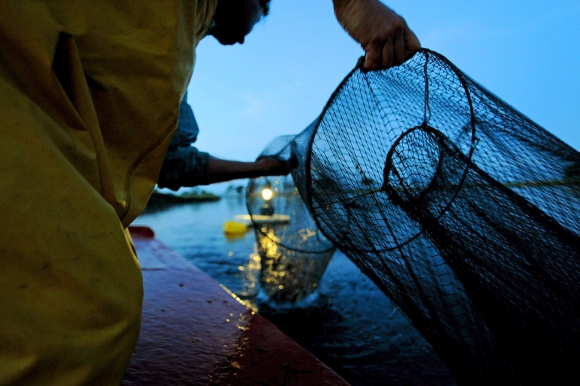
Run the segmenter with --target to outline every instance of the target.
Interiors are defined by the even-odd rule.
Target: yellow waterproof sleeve
[[[9,0],[0,2],[0,209],[4,225],[0,234],[0,385],[119,385],[138,337],[143,289],[139,266],[124,230],[142,211],[155,184],[164,156],[177,122],[179,103],[191,76],[195,46],[209,27],[218,0],[109,1],[99,0]]]

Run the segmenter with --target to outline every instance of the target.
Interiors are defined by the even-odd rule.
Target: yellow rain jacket
[[[0,385],[119,385],[138,338],[143,290],[140,269],[125,229],[142,211],[155,184],[166,151],[176,126],[180,100],[190,79],[194,61],[194,48],[209,28],[218,0],[0,0],[0,211],[2,226],[0,233]]]

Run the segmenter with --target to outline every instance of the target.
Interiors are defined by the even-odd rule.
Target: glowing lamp
[[[263,199],[266,201],[270,201],[272,199],[273,195],[272,189],[266,188],[264,189],[263,189],[261,194]]]
[[[270,202],[274,195],[269,181],[266,181],[266,183],[263,190],[262,189],[261,195],[264,200],[265,201],[260,209],[260,215],[268,216],[272,216],[274,213],[274,208],[271,204],[271,202]]]

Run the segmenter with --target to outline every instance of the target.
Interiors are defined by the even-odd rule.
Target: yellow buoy
[[[248,228],[246,223],[228,220],[224,222],[224,227],[223,225],[224,233],[227,235],[239,235],[244,234],[246,233]]]

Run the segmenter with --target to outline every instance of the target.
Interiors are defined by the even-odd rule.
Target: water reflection
[[[260,285],[267,297],[273,301],[281,303],[289,302],[294,303],[304,299],[315,291],[335,250],[319,253],[313,253],[300,251],[300,244],[296,245],[296,249],[289,249],[280,244],[281,240],[276,235],[276,230],[265,226],[255,232],[257,241],[257,250],[260,262]],[[300,231],[299,235],[303,243],[308,243],[310,238],[315,237],[318,231],[308,228]]]
[[[295,186],[291,175],[281,177],[264,177],[251,180],[247,190],[247,200],[248,212],[253,216],[255,225],[256,251],[261,263],[259,281],[263,295],[275,303],[293,303],[302,301],[315,292],[324,273],[336,249],[318,229]],[[287,218],[285,222],[275,221],[276,218]]]

